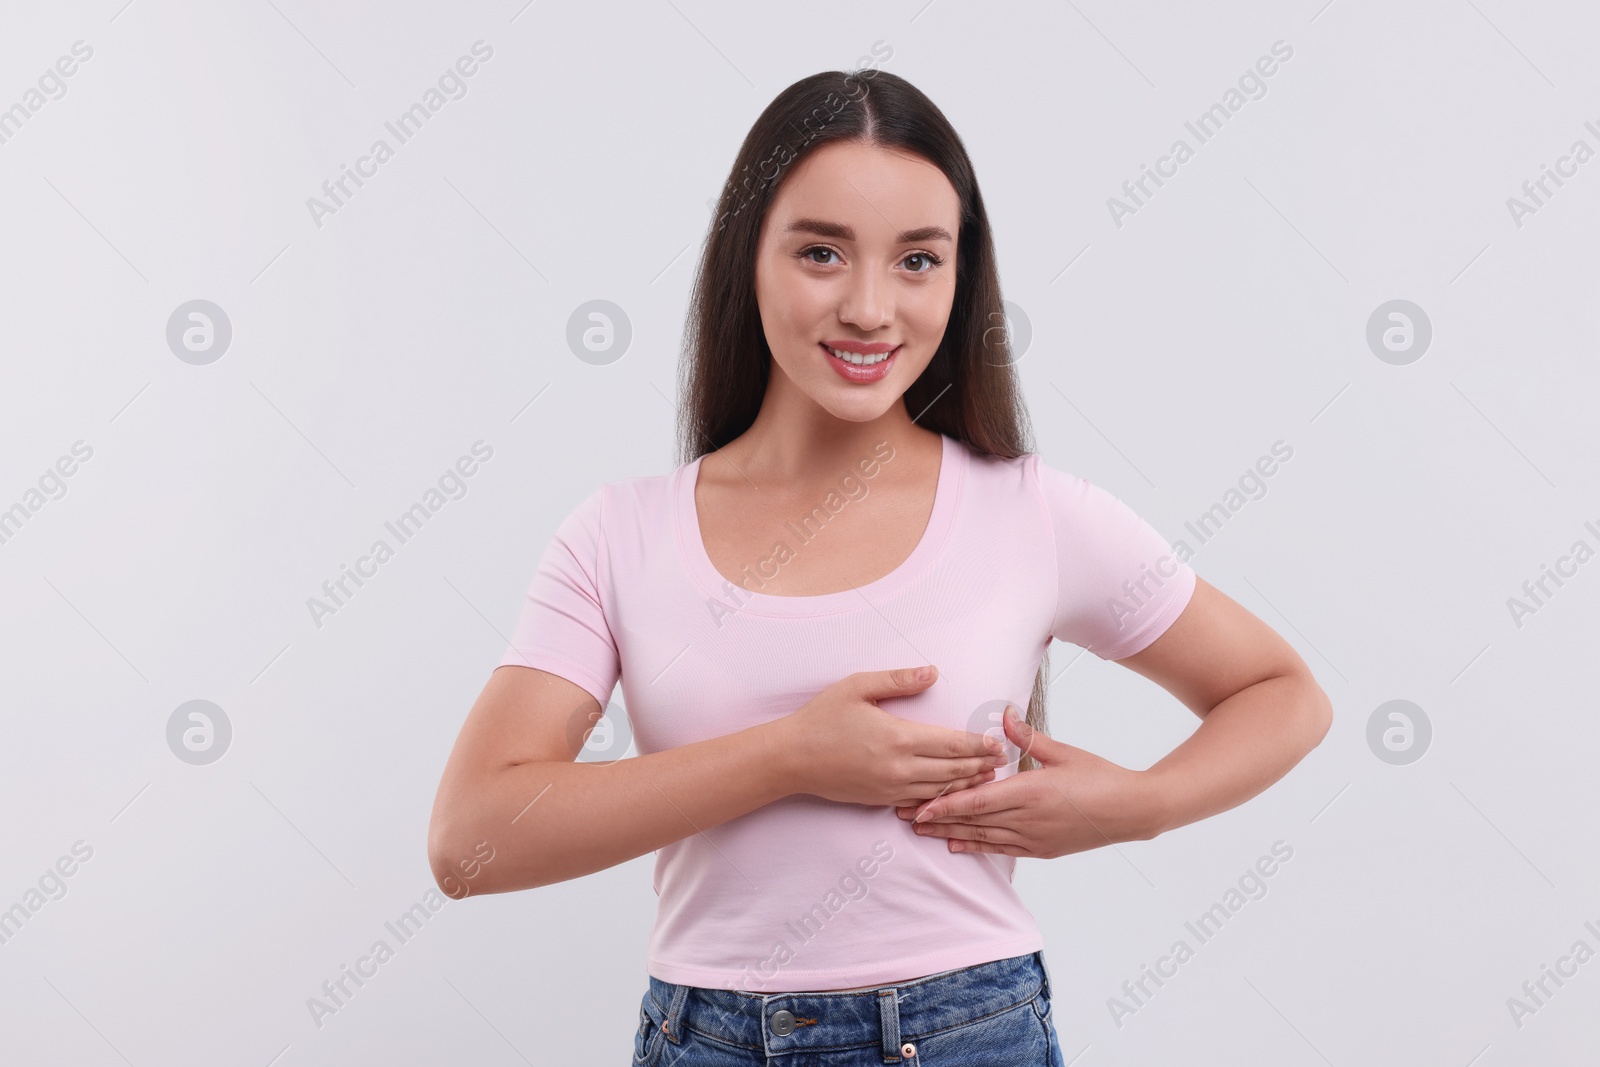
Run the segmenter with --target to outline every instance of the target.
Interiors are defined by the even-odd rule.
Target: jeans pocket
[[[638,1067],[646,1067],[654,1062],[660,1046],[663,1034],[659,1023],[651,1011],[649,994],[647,992],[640,1008],[640,1022],[635,1034],[632,1063]]]
[[[1048,1063],[1053,1067],[1060,1067],[1062,1060],[1059,1039],[1054,1026],[1050,998],[1042,989],[1031,1002],[1032,1007],[1044,1034],[1048,1049]]]

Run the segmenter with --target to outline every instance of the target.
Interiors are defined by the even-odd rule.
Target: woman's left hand
[[[1049,858],[1085,851],[1111,843],[1154,838],[1162,829],[1161,795],[1147,772],[1124,768],[1083,749],[1062,743],[1034,730],[1008,711],[1002,718],[1008,740],[1039,763],[1038,768],[895,810],[902,820],[924,816],[916,825],[916,833],[949,838],[949,851],[969,851]]]

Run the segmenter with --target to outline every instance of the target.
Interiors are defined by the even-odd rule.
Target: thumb
[[[937,680],[938,672],[936,667],[929,665],[924,667],[902,668],[879,671],[860,672],[856,677],[859,696],[869,700],[878,697],[893,697],[913,694],[925,690]],[[927,677],[921,677],[922,672],[926,672]]]
[[[1056,740],[1034,728],[1025,721],[1012,705],[1008,705],[1005,713],[1002,717],[1007,738],[1020,749],[1022,754],[1031,756],[1040,766],[1057,764],[1065,761],[1074,750],[1072,746]]]

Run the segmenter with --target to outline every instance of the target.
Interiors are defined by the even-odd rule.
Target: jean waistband
[[[886,1061],[898,1060],[903,1037],[915,1038],[999,1014],[1051,990],[1041,949],[1030,954],[980,964],[937,975],[861,991],[760,993],[682,985],[649,976],[649,994],[666,1039],[676,1046],[691,1029],[728,1043],[764,1052],[768,1057],[801,1050],[839,1049],[880,1045]]]

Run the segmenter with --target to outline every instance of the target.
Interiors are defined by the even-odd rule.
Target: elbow
[[[426,853],[428,864],[436,885],[449,899],[460,900],[474,893],[491,892],[487,868],[496,851],[477,830],[471,820],[447,817],[444,810],[436,809],[428,828]]]
[[[561,879],[550,875],[548,865],[532,862],[528,855],[515,847],[516,843],[501,835],[492,840],[475,825],[453,827],[436,821],[430,826],[427,847],[428,864],[436,885],[443,894],[452,900],[462,900],[472,895],[485,895],[539,887]]]
[[[502,792],[481,779],[467,783],[449,782],[441,785],[428,826],[426,838],[427,863],[436,885],[449,899],[461,900],[471,895],[501,893],[540,886],[559,879],[552,877],[544,840],[537,835],[531,818],[517,824],[517,815],[508,820],[494,799]]]
[[[436,817],[429,825],[426,851],[428,864],[436,885],[447,897],[458,898],[461,894],[459,885],[454,876],[451,857],[455,854],[452,837],[443,823]]]
[[[1323,741],[1330,730],[1333,718],[1333,711],[1331,701],[1327,694],[1307,672],[1304,676],[1304,683],[1306,687],[1305,705],[1307,709],[1305,716],[1306,751],[1313,749]]]
[[[494,893],[502,890],[495,884],[493,862],[496,856],[496,848],[480,835],[474,841],[470,835],[464,837],[449,831],[434,832],[431,828],[427,851],[430,870],[439,889],[450,899],[460,900],[474,894]]]

